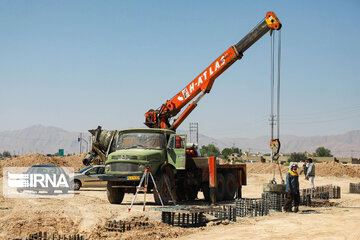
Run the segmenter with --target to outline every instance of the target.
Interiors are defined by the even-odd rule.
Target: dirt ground
[[[63,234],[70,234],[79,233],[91,239],[191,239],[199,240],[204,239],[293,239],[360,239],[360,194],[349,194],[349,182],[360,183],[360,174],[357,178],[347,176],[339,177],[316,177],[315,182],[317,186],[331,184],[340,186],[342,191],[342,198],[329,201],[338,203],[338,206],[310,208],[302,206],[299,213],[272,213],[267,217],[239,218],[236,223],[214,225],[210,223],[207,227],[187,229],[172,227],[156,222],[160,220],[160,213],[153,210],[156,206],[152,204],[153,200],[152,196],[146,197],[149,201],[145,212],[142,211],[142,194],[138,198],[130,214],[127,210],[134,195],[126,194],[122,205],[112,205],[108,203],[105,189],[83,189],[75,193],[74,198],[58,199],[11,199],[3,197],[1,186],[0,199],[0,239],[10,239],[24,236],[41,231]],[[135,217],[148,218],[154,225],[152,229],[130,231],[124,233],[104,232],[103,227],[107,220],[131,219]],[[269,181],[273,176],[268,173],[253,173],[253,170],[249,170],[248,185],[243,188],[243,197],[252,198],[260,197],[262,192],[262,184]],[[308,188],[309,184],[300,176],[300,188]],[[196,204],[206,204],[199,200]],[[2,178],[0,178],[0,184],[2,187]],[[200,192],[198,198],[203,197]]]

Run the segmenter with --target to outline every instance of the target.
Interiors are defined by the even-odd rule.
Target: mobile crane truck
[[[146,169],[150,170],[155,177],[155,181],[163,202],[167,203],[171,197],[166,182],[170,183],[170,190],[176,200],[194,200],[197,196],[199,191],[203,192],[205,199],[212,202],[233,199],[235,195],[240,198],[242,185],[246,185],[246,164],[217,164],[216,157],[201,157],[197,145],[188,143],[186,134],[176,134],[176,129],[194,109],[202,97],[210,91],[216,78],[236,61],[242,58],[244,52],[269,31],[280,30],[281,23],[273,12],[268,12],[263,20],[241,40],[222,54],[181,91],[156,110],[152,109],[145,113],[145,124],[149,129],[131,129],[116,131],[105,131],[100,128],[90,131],[95,137],[92,150],[82,162],[86,165],[90,164],[97,155],[106,160],[105,165],[106,174],[101,179],[107,181],[107,194],[109,202],[113,204],[121,204],[125,193],[135,193],[141,177]],[[171,119],[177,115],[196,95],[200,95],[186,107],[179,117],[170,123]],[[160,204],[160,200],[150,183],[148,190],[153,192],[156,204]]]

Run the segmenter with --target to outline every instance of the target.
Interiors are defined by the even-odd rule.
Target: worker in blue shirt
[[[300,197],[299,188],[299,182],[298,177],[299,179],[299,175],[297,172],[298,165],[296,163],[292,163],[290,166],[290,170],[288,172],[286,176],[286,188],[285,190],[287,194],[287,200],[283,208],[284,213],[285,212],[290,212],[292,207],[292,202],[294,202],[294,213],[298,212],[299,208]]]

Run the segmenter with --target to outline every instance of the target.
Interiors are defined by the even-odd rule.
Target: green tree
[[[219,148],[218,148],[213,144],[209,144],[206,146],[202,146],[201,150],[200,151],[203,156],[213,156],[217,157],[220,156],[220,152]]]
[[[221,155],[226,159],[228,159],[228,158],[233,152],[234,151],[230,148],[225,148],[221,151]]]
[[[307,157],[305,153],[297,152],[293,152],[292,154],[291,152],[289,159],[288,157],[288,162],[300,162],[302,160],[306,160],[307,158]]]
[[[318,147],[315,151],[315,156],[318,157],[332,157],[331,152],[331,150],[327,149],[324,147]]]
[[[3,157],[11,157],[11,153],[9,151],[5,151],[2,153]]]
[[[241,149],[240,149],[236,147],[233,147],[229,148],[225,148],[221,151],[221,155],[226,159],[228,159],[229,156],[234,153],[241,154]]]
[[[236,147],[232,147],[231,150],[232,148],[232,153],[236,153],[240,154],[241,153],[241,149],[240,149]]]

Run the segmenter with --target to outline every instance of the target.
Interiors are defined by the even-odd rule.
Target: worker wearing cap
[[[298,212],[298,210],[300,199],[299,186],[299,182],[298,177],[299,179],[299,174],[297,173],[297,169],[298,167],[296,163],[292,163],[290,166],[290,170],[288,172],[286,176],[286,186],[287,200],[283,208],[283,211],[286,212],[291,211],[291,206],[293,201],[294,203],[294,213]]]
[[[315,165],[313,164],[313,160],[310,158],[306,160],[307,164],[308,164],[308,168],[306,174],[306,178],[309,182],[312,189],[315,189],[314,183],[315,173]]]

